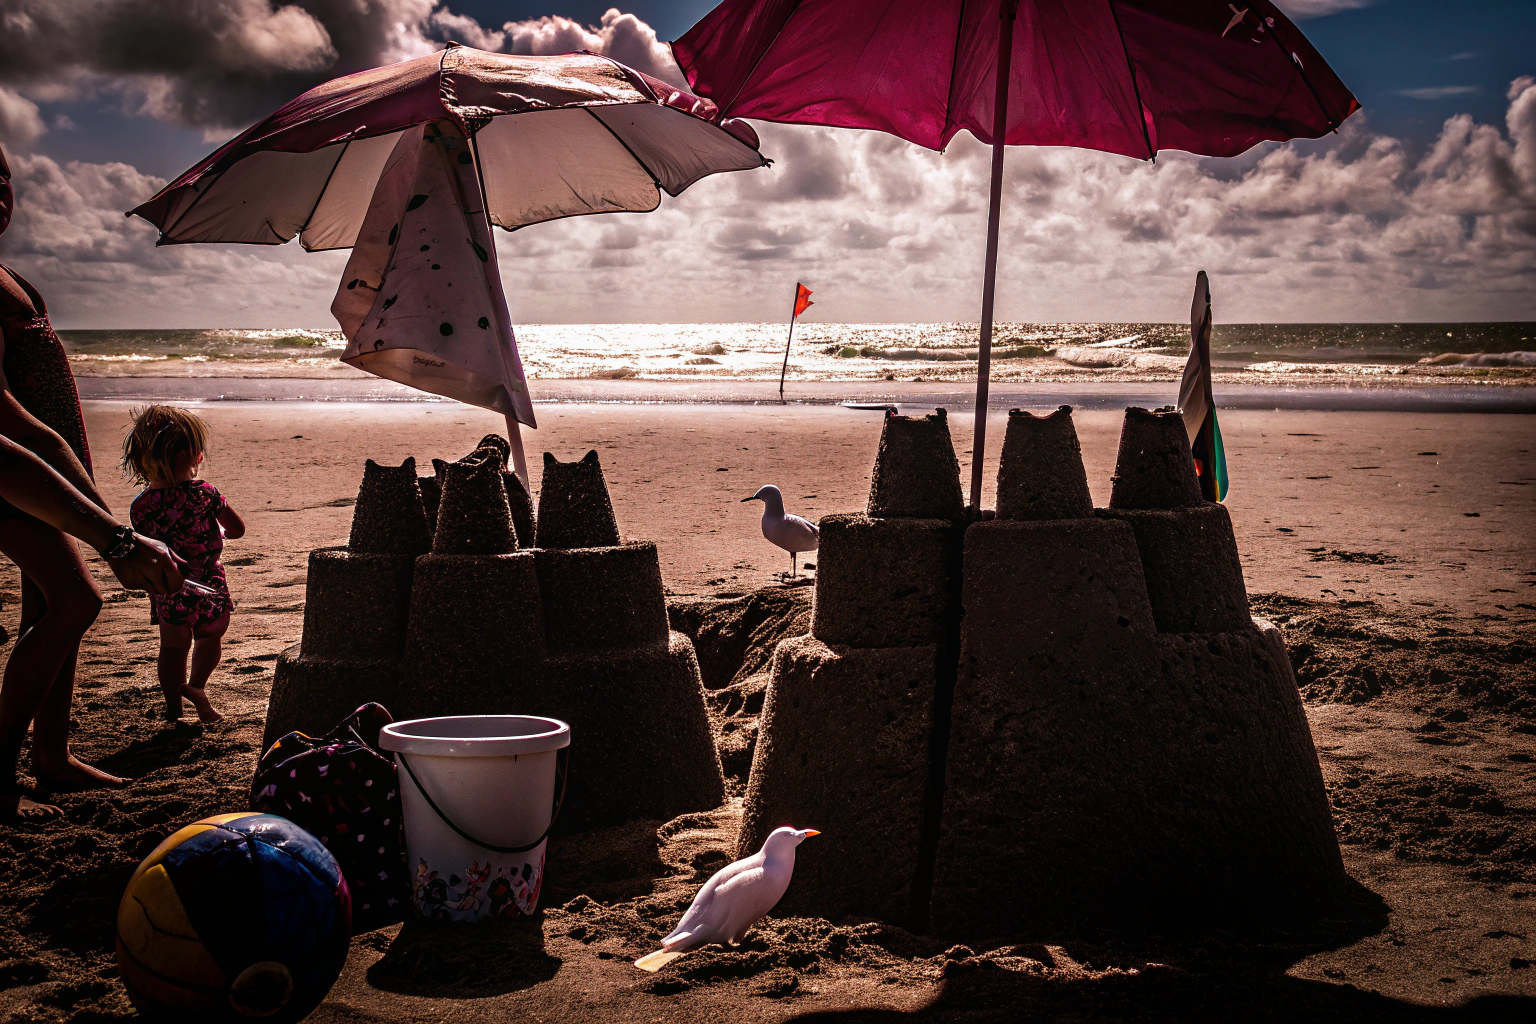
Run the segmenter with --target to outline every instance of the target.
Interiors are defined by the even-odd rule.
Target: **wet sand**
[[[1221,414],[1234,487],[1228,501],[1254,607],[1286,626],[1351,874],[1382,903],[1322,930],[1263,942],[1021,936],[1016,947],[972,951],[860,922],[771,921],[742,952],[700,954],[643,978],[626,961],[650,949],[732,843],[735,809],[673,823],[658,840],[654,821],[569,840],[554,850],[541,920],[461,938],[398,927],[358,937],[345,975],[315,1020],[780,1020],[838,1010],[837,1019],[1015,1019],[1019,1015],[1180,1019],[1213,1011],[1236,1017],[1421,1020],[1423,1006],[1461,1007],[1469,1019],[1530,1019],[1536,1008],[1536,692],[1530,669],[1536,608],[1536,420],[1524,415],[1231,410]],[[75,734],[80,753],[137,779],[126,791],[64,797],[69,826],[15,828],[0,836],[12,878],[0,900],[0,1012],[27,1021],[127,1013],[111,961],[112,913],[133,864],[180,823],[245,806],[275,654],[299,638],[307,550],[344,541],[363,461],[459,456],[500,421],[489,413],[436,403],[229,402],[200,406],[214,433],[206,475],[247,519],[249,535],[225,549],[231,588],[239,605],[210,693],[232,721],[212,729],[156,722],[155,641],[144,601],[107,584],[108,604],[83,645]],[[863,507],[880,415],[824,406],[541,404],[541,429],[526,439],[531,457],[546,448],[565,460],[599,450],[623,534],[657,541],[667,588],[677,600],[735,595],[773,584],[788,560],[759,536],[756,507],[739,503],[762,483],[778,483],[792,510],[811,517]],[[128,403],[88,402],[87,420],[108,501],[122,510],[134,491],[108,467],[127,421]],[[1087,409],[1076,416],[1095,502],[1107,501],[1120,416]],[[7,564],[0,576],[1,624],[16,629],[17,574]],[[951,421],[966,474],[971,440],[965,416]],[[1004,423],[993,422],[988,495]]]

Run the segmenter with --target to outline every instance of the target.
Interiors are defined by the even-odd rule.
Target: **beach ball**
[[[348,951],[351,921],[349,892],[335,859],[316,838],[285,818],[256,812],[212,816],[183,828],[165,840],[141,863],[129,883],[118,910],[116,951],[121,975],[133,1004],[150,1019],[233,1021],[257,1018],[286,1023],[304,1018],[321,1002],[341,972]]]

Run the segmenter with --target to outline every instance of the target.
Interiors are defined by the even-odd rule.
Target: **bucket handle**
[[[419,781],[402,752],[396,751],[396,756],[421,795],[443,823],[466,841],[490,851],[505,854],[516,854],[528,852],[547,839],[563,804],[568,778],[570,748],[566,747],[557,752],[557,771],[559,790],[555,798],[548,826],[538,838],[526,845],[511,847],[500,846],[488,843],[469,834],[450,819],[439,807]]]

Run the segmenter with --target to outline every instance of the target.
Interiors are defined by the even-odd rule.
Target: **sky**
[[[1233,322],[1536,320],[1536,2],[1514,0],[1279,0],[1364,106],[1326,140],[1265,145],[1225,161],[1165,152],[1155,164],[1079,150],[1014,148],[1007,152],[997,299],[998,318],[1019,321],[1176,321],[1186,316],[1194,272],[1210,272],[1218,319]],[[16,174],[17,218],[0,241],[0,259],[41,287],[59,328],[325,327],[346,253],[307,254],[297,246],[155,246],[155,228],[123,214],[222,142],[299,92],[330,77],[436,50],[447,40],[524,54],[591,49],[679,82],[667,45],[710,9],[710,0],[632,0],[626,5],[534,0],[0,0],[0,137]],[[808,318],[842,322],[973,321],[979,317],[989,151],[964,134],[940,155],[877,133],[758,124],[770,168],[707,178],[654,212],[580,218],[498,233],[498,252],[515,323],[778,321],[798,279],[818,292]]]

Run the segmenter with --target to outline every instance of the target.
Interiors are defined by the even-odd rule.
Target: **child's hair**
[[[155,479],[168,480],[174,476],[179,462],[188,457],[194,458],[206,451],[208,432],[206,424],[194,413],[169,405],[151,405],[132,411],[133,425],[123,443],[122,467],[139,483],[149,483]]]

